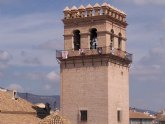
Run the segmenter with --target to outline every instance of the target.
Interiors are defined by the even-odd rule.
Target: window
[[[74,50],[79,50],[80,48],[80,31],[78,30],[74,30],[73,33],[74,43],[73,41],[74,45]]]
[[[121,33],[119,33],[118,42],[118,49],[121,49],[122,43],[122,37]]]
[[[112,28],[110,38],[110,47],[114,47],[114,30]]]
[[[92,28],[90,31],[90,49],[96,49],[97,47],[97,29],[96,28]]]
[[[81,118],[80,116],[81,121],[87,121],[87,110],[81,110],[80,112],[81,116]]]
[[[117,121],[120,122],[121,122],[121,110],[117,110]]]

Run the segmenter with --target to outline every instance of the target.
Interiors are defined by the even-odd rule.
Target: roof
[[[28,114],[4,114],[0,113],[0,124],[38,124],[40,120],[40,119],[35,116],[36,115]]]
[[[20,98],[14,99],[13,98],[13,91],[3,90],[5,91],[0,90],[0,119],[0,124],[23,124],[38,124],[38,123],[40,119],[36,117],[36,112],[33,108],[33,105],[25,100]]]
[[[40,120],[39,124],[70,124],[70,121],[61,116],[58,111],[55,112],[45,118],[41,121]]]
[[[130,110],[129,113],[129,118],[132,119],[152,119],[150,120],[155,119],[155,117],[148,114],[149,113],[138,112]]]
[[[28,102],[25,100],[21,98],[15,99],[17,100],[12,99],[13,97],[13,92],[11,91],[5,91],[7,92],[0,91],[0,110],[3,111],[15,111],[30,112],[36,112],[32,107],[33,105],[29,102]]]
[[[165,121],[165,115],[161,114],[159,114],[155,117],[160,121]]]

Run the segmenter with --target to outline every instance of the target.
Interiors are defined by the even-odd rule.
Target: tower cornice
[[[128,24],[127,23],[126,21],[123,21],[112,17],[108,15],[97,15],[99,16],[95,16],[80,18],[76,18],[64,19],[62,20],[64,24],[64,26],[71,25],[81,25],[83,22],[83,24],[86,23],[94,23],[106,21],[112,22],[114,24],[119,25],[124,28],[126,28]]]

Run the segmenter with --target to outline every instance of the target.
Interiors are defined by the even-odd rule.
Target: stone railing
[[[126,22],[126,14],[122,11],[116,8],[105,2],[101,5],[100,5],[97,3],[93,6],[89,4],[85,7],[82,5],[81,6],[77,8],[76,6],[71,7],[73,8],[66,7],[63,12],[64,12],[64,19],[80,18],[95,16],[104,15],[108,15],[114,18],[120,20],[118,21]]]
[[[126,52],[119,49],[112,48],[108,47],[99,47],[95,49],[84,48],[86,49],[72,50],[56,50],[56,58],[59,60],[64,60],[70,58],[76,57],[87,56],[103,55],[109,55],[107,54],[114,56],[127,60],[130,62],[132,62],[132,54]]]

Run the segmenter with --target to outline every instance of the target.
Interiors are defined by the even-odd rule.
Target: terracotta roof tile
[[[129,118],[132,119],[154,119],[155,117],[148,115],[150,114],[140,112],[132,111],[130,111],[129,114]]]
[[[12,91],[8,91],[6,92],[0,91],[0,110],[3,111],[16,111],[31,112],[35,112],[35,110],[31,107],[34,106],[30,103],[21,98],[15,99],[17,100],[12,99],[13,95],[12,96]]]
[[[55,112],[45,118],[41,121],[40,122],[39,124],[70,124],[70,121],[66,119],[59,114],[59,112]]]
[[[32,108],[33,106],[32,104],[28,102],[23,99],[20,98],[16,99],[12,99],[13,95],[13,92],[11,91],[2,91],[1,89],[0,94],[0,124],[38,124],[38,123],[40,119],[36,117],[36,111]]]

